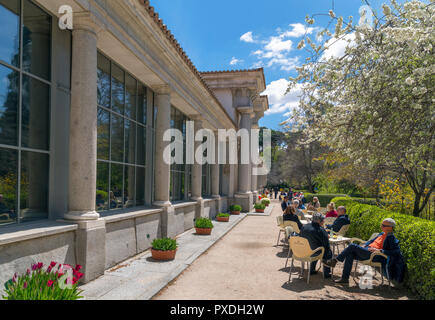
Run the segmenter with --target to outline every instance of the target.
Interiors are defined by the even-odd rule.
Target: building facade
[[[189,152],[186,146],[188,121],[194,121],[194,131],[206,129],[216,132],[220,129],[233,130],[258,128],[258,122],[268,108],[268,97],[260,95],[265,89],[264,69],[218,72],[199,72],[147,1],[133,0],[0,0],[0,18],[2,25],[0,32],[0,283],[4,283],[16,272],[25,272],[31,263],[56,261],[61,263],[80,264],[84,267],[85,282],[93,280],[115,265],[150,248],[152,240],[158,237],[174,237],[192,228],[197,217],[214,218],[218,212],[226,212],[231,204],[241,204],[245,212],[251,210],[260,189],[266,184],[265,177],[253,175],[253,164],[165,164],[163,152],[171,142],[163,139],[164,133],[171,128],[182,131],[184,155]],[[66,4],[73,9],[73,27],[70,31],[59,28],[59,7]],[[202,142],[194,142],[197,148]]]

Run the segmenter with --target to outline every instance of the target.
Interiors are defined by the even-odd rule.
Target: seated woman
[[[299,203],[298,209],[302,210],[306,210],[306,208],[302,201],[301,197],[298,197],[297,199]]]
[[[300,204],[299,200],[295,200],[292,202],[292,206],[295,210],[295,214],[301,219],[299,220],[305,220],[305,216],[303,212],[300,208]]]
[[[296,223],[297,223],[298,226],[300,231],[302,230],[303,226],[300,220],[296,214],[295,208],[292,206],[288,206],[285,212],[284,211],[283,220],[286,221],[292,221]]]
[[[373,261],[382,263],[383,271],[387,270],[391,280],[397,280],[400,284],[403,280],[405,264],[399,245],[399,240],[395,237],[394,232],[396,225],[395,220],[388,218],[383,221],[381,225],[382,232],[374,239],[366,243],[362,246],[352,244],[348,247],[336,258],[334,258],[325,263],[328,266],[334,268],[337,262],[344,262],[344,267],[341,279],[335,283],[349,284],[349,279],[354,260],[364,261],[370,259],[372,253],[379,252],[388,256],[388,260],[381,256],[374,257]]]
[[[311,211],[317,211],[321,207],[318,197],[314,197],[313,200],[313,202],[308,205],[307,209]]]
[[[338,213],[337,213],[335,204],[336,203],[332,202],[327,206],[327,211],[326,218],[336,218],[338,217]]]

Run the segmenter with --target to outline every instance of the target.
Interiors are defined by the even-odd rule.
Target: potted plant
[[[151,251],[152,253],[152,257],[154,260],[163,261],[167,261],[174,260],[175,258],[176,253],[177,249],[177,245],[176,240],[168,238],[164,238],[162,239],[155,239],[152,243],[152,247]]]
[[[239,205],[233,205],[230,207],[230,211],[232,215],[240,215],[241,211],[242,211],[242,207]]]
[[[196,233],[199,235],[210,235],[214,227],[212,222],[210,219],[206,218],[199,218],[201,219],[197,219],[195,222]]]
[[[220,222],[229,222],[230,218],[230,214],[222,213],[221,213],[217,215],[216,220]]]
[[[256,209],[256,213],[264,213],[266,206],[263,204],[255,204],[254,208]]]
[[[5,284],[5,295],[2,299],[9,300],[77,300],[83,298],[79,295],[84,291],[78,289],[78,283],[84,274],[80,272],[82,267],[78,265],[74,268],[67,264],[59,264],[56,269],[57,262],[51,262],[47,269],[43,269],[45,264],[41,263],[33,264],[24,275],[19,276],[16,272],[12,279]]]
[[[261,203],[267,207],[269,206],[271,202],[270,199],[266,198],[262,200]]]

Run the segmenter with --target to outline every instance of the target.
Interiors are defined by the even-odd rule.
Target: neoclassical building
[[[194,130],[207,129],[216,132],[220,129],[233,130],[258,128],[258,122],[269,107],[267,97],[260,94],[266,89],[263,69],[233,71],[199,72],[151,6],[147,0],[0,0],[0,19],[2,26],[0,33],[0,283],[4,283],[16,272],[23,272],[34,262],[81,264],[84,268],[86,282],[93,280],[115,265],[150,248],[152,240],[158,237],[174,237],[192,228],[197,217],[215,217],[218,212],[226,212],[231,204],[241,204],[245,212],[251,210],[260,189],[266,184],[266,177],[253,175],[253,164],[165,164],[163,151],[172,142],[162,139],[167,129],[177,128],[185,135],[187,121],[194,121]],[[73,29],[68,31],[59,27],[59,7],[69,5],[73,10]]]

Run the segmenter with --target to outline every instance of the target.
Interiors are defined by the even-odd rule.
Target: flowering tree
[[[302,92],[299,109],[295,110],[288,123],[306,133],[307,139],[303,142],[310,143],[314,140],[326,143],[356,163],[368,162],[373,167],[383,166],[404,176],[415,194],[413,214],[417,217],[427,204],[435,187],[434,170],[435,119],[434,96],[435,81],[434,26],[434,0],[427,3],[420,1],[411,1],[400,5],[394,0],[388,5],[383,4],[383,15],[377,15],[373,9],[373,15],[369,15],[369,9],[364,10],[359,24],[355,25],[350,16],[347,22],[330,10],[329,15],[331,20],[336,22],[335,35],[327,28],[319,32],[315,41],[307,37],[298,44],[300,49],[305,48],[311,55],[303,66],[297,69],[299,75],[291,80],[289,90],[302,83]],[[329,48],[343,42],[347,42],[347,48],[341,57],[327,55]],[[306,19],[308,24],[314,24],[314,16]]]

